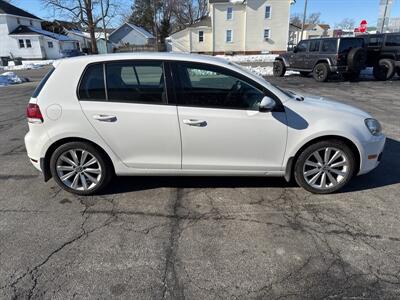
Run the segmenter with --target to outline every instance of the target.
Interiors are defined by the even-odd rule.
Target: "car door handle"
[[[103,122],[113,122],[117,121],[117,117],[112,115],[103,115],[99,114],[101,115],[95,115],[92,117],[96,120]]]
[[[207,122],[202,120],[190,119],[185,119],[184,118],[183,123],[190,126],[205,127],[207,124]]]

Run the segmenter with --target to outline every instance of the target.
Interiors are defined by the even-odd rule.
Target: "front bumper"
[[[373,136],[370,140],[362,144],[363,150],[361,154],[360,170],[358,174],[359,175],[365,174],[371,171],[376,168],[379,164],[381,160],[386,140],[386,137],[382,134],[378,136]]]

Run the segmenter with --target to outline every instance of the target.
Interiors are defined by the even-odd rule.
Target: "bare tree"
[[[315,13],[311,13],[308,17],[306,23],[311,24],[317,24],[321,23],[320,16],[321,18],[321,13],[319,12],[313,12]]]
[[[335,28],[347,30],[354,29],[355,25],[355,20],[350,18],[345,18],[340,22],[336,24],[335,23]]]
[[[303,16],[300,14],[295,14],[291,16],[290,21],[291,24],[301,27],[302,26],[302,22]]]
[[[208,14],[207,0],[172,0],[173,2],[172,4],[173,14],[178,28],[182,28],[192,24],[197,20],[201,19]]]
[[[91,43],[91,53],[98,53],[96,41],[95,31],[99,23],[103,21],[103,15],[101,14],[100,1],[103,1],[104,9],[104,18],[108,21],[115,15],[117,7],[117,2],[113,0],[42,0],[45,5],[52,8],[56,11],[66,16],[72,21],[77,21],[87,28],[90,35]]]

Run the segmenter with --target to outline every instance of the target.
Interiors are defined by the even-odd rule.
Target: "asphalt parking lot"
[[[52,180],[46,184],[27,159],[23,142],[27,128],[25,113],[27,101],[46,69],[17,72],[30,78],[33,82],[0,88],[0,299],[85,299],[219,299],[400,299],[400,78],[387,82],[376,82],[368,78],[352,83],[335,80],[324,84],[316,83],[313,79],[296,76],[267,79],[281,86],[300,92],[328,96],[356,106],[371,113],[382,122],[388,140],[382,163],[379,168],[367,175],[355,178],[345,190],[338,194],[323,196],[313,195],[282,179],[260,178],[192,178],[127,177],[115,179],[110,187],[102,195],[90,197],[78,197],[60,190]]]

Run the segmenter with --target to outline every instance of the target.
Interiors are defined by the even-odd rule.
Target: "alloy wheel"
[[[316,189],[324,190],[334,188],[346,179],[350,174],[350,163],[348,158],[342,150],[332,147],[325,147],[315,151],[308,156],[303,166],[303,176],[308,185]]]
[[[64,185],[72,189],[80,191],[86,191],[95,188],[100,181],[102,174],[102,168],[97,158],[87,150],[79,149],[71,149],[61,154],[58,158],[56,164],[57,175]]]

